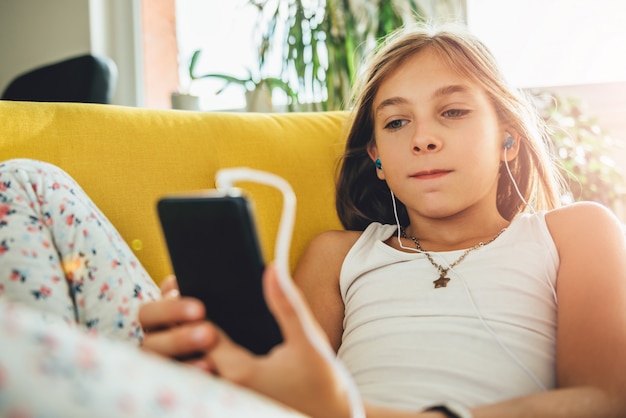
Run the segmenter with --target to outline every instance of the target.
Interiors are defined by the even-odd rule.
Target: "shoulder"
[[[361,232],[333,230],[321,233],[312,239],[299,261],[294,273],[294,280],[303,293],[317,320],[328,337],[333,348],[337,350],[341,342],[342,329],[344,307],[339,288],[339,278],[344,259],[356,241],[361,236]]]
[[[546,212],[546,218],[554,218],[556,219],[564,217],[569,218],[576,218],[603,217],[608,216],[614,218],[614,216],[610,210],[604,206],[598,203],[589,201],[582,201],[563,206],[553,210]]]
[[[626,292],[626,236],[623,226],[616,216],[607,208],[597,203],[583,202],[565,206],[546,213],[546,223],[555,243],[560,261],[557,281],[557,285],[560,301],[563,297],[565,289],[571,290],[576,289],[581,298],[588,292],[588,286],[592,286],[601,278],[603,288],[621,289]],[[604,300],[599,295],[596,300]]]
[[[321,233],[314,237],[308,245],[299,261],[294,273],[294,279],[301,287],[305,288],[309,286],[319,289],[320,286],[338,289],[339,277],[343,262],[347,254],[361,235],[361,231],[352,231],[330,230]]]
[[[572,245],[583,245],[588,246],[590,241],[608,239],[618,239],[624,235],[624,227],[613,213],[607,208],[595,202],[578,202],[547,212],[545,216],[546,223],[554,240],[557,247]],[[574,242],[571,240],[579,240],[581,239],[585,240]]]
[[[361,235],[362,231],[329,230],[319,234],[312,239],[308,245],[303,255],[303,262],[310,258],[321,259],[328,261],[334,260],[342,263],[344,258],[351,248]]]

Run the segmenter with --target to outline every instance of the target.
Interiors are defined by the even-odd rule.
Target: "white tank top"
[[[545,223],[545,213],[519,215],[495,241],[472,252],[448,273],[450,280],[445,288],[434,288],[433,281],[440,275],[424,254],[401,252],[383,243],[398,230],[396,226],[371,223],[345,257],[340,276],[340,289],[345,307],[344,330],[338,356],[352,374],[364,400],[373,404],[415,411],[445,401],[457,401],[471,408],[555,387],[555,348],[557,313],[555,287],[559,261],[556,247]],[[460,257],[464,250],[431,253],[436,262],[446,267]]]

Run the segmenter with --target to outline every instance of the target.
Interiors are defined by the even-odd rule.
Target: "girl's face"
[[[393,192],[407,207],[410,214],[431,218],[444,218],[473,209],[488,210],[497,214],[496,201],[498,171],[507,130],[500,123],[493,105],[481,87],[456,73],[433,51],[427,49],[407,59],[381,83],[373,102],[375,144],[369,150],[372,159],[380,158],[383,170],[377,170],[379,178],[385,180]]]

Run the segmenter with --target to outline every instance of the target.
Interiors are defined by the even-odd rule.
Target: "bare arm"
[[[531,418],[626,417],[626,272],[626,241],[619,222],[607,210],[592,204],[580,204],[557,210],[547,216],[548,225],[559,251],[560,265],[557,280],[558,299],[557,368],[558,389],[475,408],[472,412],[475,418]],[[314,350],[303,333],[301,324],[289,302],[283,297],[271,270],[266,276],[268,302],[285,335],[285,343],[265,357],[256,357],[235,345],[222,333],[214,342],[211,355],[216,368],[223,377],[260,392],[315,417],[349,417],[345,389],[332,369]],[[316,316],[336,349],[340,341],[343,307],[337,292],[338,272],[352,238],[333,237],[332,233],[322,235],[312,244],[299,268],[298,281],[312,306]],[[368,418],[444,417],[440,412],[398,411],[365,405]]]
[[[558,309],[557,352],[557,390],[508,401],[477,409],[474,413],[476,418],[501,417],[626,417],[626,309],[626,243],[620,223],[606,209],[594,204],[576,204],[559,209],[547,215],[547,223],[559,251],[560,265],[557,280]]]
[[[310,242],[297,267],[294,274],[294,280],[303,293],[315,317],[328,337],[334,350],[337,351],[341,342],[343,327],[344,307],[339,288],[339,275],[344,258],[361,233],[346,231],[327,231],[317,236]]]
[[[620,223],[608,210],[595,204],[576,204],[554,211],[546,216],[548,225],[559,251],[560,265],[557,280],[558,308],[557,355],[557,389],[477,408],[472,411],[476,418],[503,417],[614,417],[626,417],[626,355],[626,240]],[[319,321],[330,319],[322,313],[326,298],[309,289],[317,282],[311,281],[302,289],[310,303],[320,305],[313,309]],[[387,416],[391,411],[368,407],[368,416]],[[393,416],[416,416],[415,413],[403,413],[395,411]],[[339,315],[343,316],[343,304]],[[327,332],[330,328],[327,324],[324,328]],[[341,252],[343,261],[345,253]]]
[[[626,416],[626,376],[623,372],[626,367],[626,243],[621,226],[612,214],[599,205],[583,204],[564,208],[549,220],[549,225],[558,247],[561,260],[557,285],[559,299],[557,345],[557,379],[559,387],[590,386],[601,391],[600,399],[605,398],[597,411],[604,405],[607,413],[600,413],[595,416]]]

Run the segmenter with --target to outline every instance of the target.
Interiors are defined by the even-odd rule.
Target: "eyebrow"
[[[408,102],[407,100],[401,97],[395,97],[389,98],[382,101],[376,108],[374,113],[377,114],[382,111],[385,107],[391,106],[399,104],[404,104]]]
[[[456,93],[466,93],[470,89],[465,85],[461,85],[457,84],[455,85],[451,85],[443,86],[439,88],[432,94],[431,98],[434,99],[441,97],[450,95]],[[386,107],[399,104],[404,104],[408,102],[405,98],[396,96],[384,100],[376,107],[375,112],[377,114]]]
[[[468,87],[464,85],[447,85],[449,86],[444,86],[438,89],[433,93],[432,98],[436,98],[457,93],[464,93],[470,90],[469,89]]]

